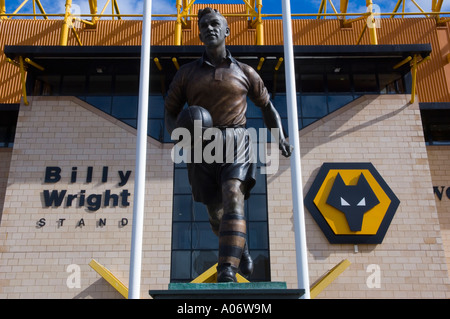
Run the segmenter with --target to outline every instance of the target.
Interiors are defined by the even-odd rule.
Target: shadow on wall
[[[103,278],[99,278],[99,279],[75,296],[73,299],[124,299],[124,297],[105,280]]]

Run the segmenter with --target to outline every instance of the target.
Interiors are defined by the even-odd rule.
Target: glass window
[[[315,92],[324,92],[324,78],[322,74],[302,74],[300,78],[302,92],[306,93]]]
[[[162,95],[150,95],[149,98],[149,110],[148,112],[149,118],[164,118],[164,99]]]
[[[188,178],[188,173],[187,169],[177,169],[175,170],[174,183],[174,193],[177,194],[191,194],[191,189]]]
[[[272,102],[275,107],[281,118],[287,118],[287,104],[286,95],[284,94],[277,94]]]
[[[63,76],[61,94],[63,95],[70,96],[85,95],[86,91],[85,92],[86,86],[86,77],[81,75],[65,75],[67,76]]]
[[[171,282],[188,282],[194,279],[217,262],[218,252],[218,237],[213,233],[209,221],[209,217],[205,204],[193,202],[186,167],[174,165],[173,225],[172,238]],[[269,261],[269,248],[266,188],[266,175],[262,175],[258,169],[256,186],[252,189],[252,193],[245,206],[247,221],[247,238],[249,250],[258,269],[248,280],[253,281],[270,281]]]
[[[165,141],[164,140],[165,133],[164,120],[162,119],[150,119],[148,122],[148,135],[161,142]]]
[[[327,82],[328,92],[351,92],[351,87],[350,78],[348,74],[332,73],[334,74],[327,74]]]
[[[137,75],[116,75],[115,82],[115,86],[114,91],[116,95],[135,95],[137,96],[139,92],[139,76]]]
[[[217,236],[212,232],[211,227],[209,222],[196,222],[192,224],[192,249],[218,249],[219,242]]]
[[[265,194],[263,195],[251,195],[249,199],[248,200],[248,214],[249,212],[248,219],[250,221],[266,221],[267,219],[267,209],[266,196]]]
[[[355,92],[378,92],[378,87],[377,83],[376,74],[354,74],[353,76],[354,84],[354,88]]]
[[[449,122],[444,124],[433,124],[429,125],[429,129],[430,137],[434,145],[443,144],[447,145],[450,144],[450,126]]]
[[[268,236],[267,223],[265,222],[250,222],[252,223],[248,223],[248,235],[247,233],[248,238],[249,250],[258,249],[269,249]]]
[[[187,222],[176,222],[178,223],[173,223],[172,233],[172,248],[175,249],[190,249],[191,247],[191,223]]]
[[[8,147],[9,135],[9,128],[6,126],[0,126],[0,147]]]
[[[173,199],[173,221],[189,221],[191,220],[192,210],[192,196],[190,195],[176,195]]]
[[[111,115],[117,118],[137,118],[138,108],[138,96],[114,96],[112,100],[112,108]]]
[[[318,120],[320,119],[318,118],[304,118],[303,117],[302,122],[303,127],[305,127],[313,123]]]
[[[36,94],[40,94],[44,96],[56,96],[60,94],[61,76],[59,75],[45,75],[41,76],[36,76],[37,81],[41,82],[41,92],[36,92]]]
[[[302,110],[301,117],[315,117],[319,118],[324,116],[328,114],[327,107],[327,101],[325,95],[303,95],[301,98],[301,112]]]
[[[246,117],[249,118],[260,118],[262,114],[261,112],[262,112],[260,108],[255,105],[248,97],[247,100],[247,106]]]
[[[193,220],[196,221],[209,221],[209,215],[206,206],[201,203],[200,203],[193,201]],[[192,199],[192,197],[190,194],[189,197],[190,195]]]
[[[14,143],[16,126],[17,124],[18,111],[0,111],[0,148],[6,148],[13,147]]]
[[[92,75],[89,77],[88,94],[99,95],[111,95],[112,91],[112,76],[108,75]]]
[[[327,98],[328,102],[328,106],[329,112],[332,112],[344,106],[354,100],[353,95],[328,95]]]
[[[267,280],[264,278],[270,278],[270,261],[269,254],[268,250],[252,250],[251,249],[250,254],[254,262],[254,272],[252,275],[252,280],[255,281],[263,281]]]
[[[380,89],[380,93],[387,94],[401,94],[405,93],[405,89],[403,81],[400,75],[395,73],[393,74],[379,74]]]
[[[112,97],[110,96],[87,96],[85,99],[86,102],[92,105],[106,113],[111,114],[111,109]]]
[[[191,265],[191,251],[172,251],[171,275],[171,279],[178,281],[187,281],[191,278],[191,274],[190,267],[186,265]]]
[[[217,249],[212,250],[196,250],[192,251],[192,265],[191,278],[195,278],[202,274],[206,270],[213,266],[213,265],[217,263],[218,253]]]

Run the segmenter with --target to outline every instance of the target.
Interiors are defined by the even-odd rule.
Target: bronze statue
[[[263,118],[268,129],[279,129],[279,147],[284,157],[290,157],[293,148],[285,140],[280,117],[270,100],[270,96],[261,78],[253,68],[234,59],[226,48],[225,39],[231,34],[226,20],[216,9],[206,8],[198,12],[199,37],[206,47],[201,59],[181,66],[171,84],[165,102],[166,126],[170,134],[176,127],[177,117],[186,102],[189,106],[198,105],[208,110],[212,118],[214,127],[221,129],[224,135],[232,133],[236,141],[241,141],[233,147],[249,150],[251,143],[245,135],[247,96],[262,110]],[[244,215],[244,200],[250,196],[250,191],[255,184],[256,164],[249,160],[241,161],[214,163],[187,163],[188,172],[194,200],[206,204],[213,232],[219,237],[219,254],[217,272],[217,282],[236,282],[236,274],[239,268],[244,275],[250,275],[253,270],[253,262],[246,243],[246,223]]]

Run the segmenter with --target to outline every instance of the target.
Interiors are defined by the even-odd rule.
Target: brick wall
[[[136,135],[135,130],[75,98],[65,97],[35,97],[28,107],[22,105],[19,115],[14,149],[12,153],[8,187],[6,191],[4,210],[0,232],[0,298],[115,298],[121,296],[87,264],[94,258],[107,268],[127,286],[130,254]],[[142,278],[142,297],[148,296],[149,286],[159,289],[166,289],[170,276],[171,212],[173,175],[168,147],[149,139],[148,148],[147,179]],[[126,189],[131,195],[127,198],[129,206],[122,205],[122,197],[116,207],[113,201],[107,206],[93,212],[88,209],[87,199],[90,194],[103,194],[107,190],[118,195]],[[78,194],[69,208],[65,199],[60,207],[46,207],[43,190],[66,190],[68,194]],[[45,183],[46,167],[59,167],[61,179],[56,183]],[[119,170],[125,175],[128,170],[132,171],[125,186],[119,186]],[[79,265],[81,288],[76,287],[75,273],[78,269],[71,265]],[[89,165],[93,168],[91,183],[85,182]],[[85,193],[85,204],[81,208],[78,201],[83,189]],[[108,178],[106,182],[102,182],[103,167],[108,167]],[[77,182],[71,182],[73,167],[77,167]],[[128,225],[122,227],[118,224],[124,218],[128,219]],[[43,217],[46,223],[42,228],[36,225]],[[99,219],[106,219],[106,225],[99,225]],[[65,219],[61,226],[60,219]]]
[[[319,298],[449,298],[449,281],[438,217],[436,209],[418,105],[410,105],[406,95],[385,95],[381,96],[364,96],[301,131],[300,136],[304,190],[305,195],[323,162],[371,162],[394,192],[401,202],[382,244],[376,245],[359,245],[357,254],[353,245],[330,244],[307,210],[305,212],[309,268],[311,284],[323,274],[344,259],[348,259],[352,264],[329,286],[320,294]],[[291,288],[297,288],[294,243],[289,160],[281,160],[278,174],[268,177],[269,225],[272,281],[286,281]],[[379,265],[381,288],[369,288],[366,282],[373,273],[368,271],[372,264]]]
[[[435,194],[436,205],[441,228],[442,239],[444,244],[447,263],[447,265],[450,265],[450,189],[450,167],[449,163],[450,155],[450,146],[428,146],[427,150],[433,186],[433,187],[437,187],[437,194]],[[439,193],[443,195],[438,196]]]
[[[1,224],[1,218],[3,209],[4,197],[6,191],[10,165],[12,150],[11,148],[0,148],[0,163],[2,163],[0,166],[0,226]]]

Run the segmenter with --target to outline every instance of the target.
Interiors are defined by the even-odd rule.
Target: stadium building
[[[401,12],[406,0],[399,0],[393,12],[379,13],[368,0],[366,13],[347,13],[348,1],[341,0],[338,12],[331,1],[322,0],[318,13],[295,13],[292,18],[299,130],[309,277],[313,298],[449,298],[450,232],[450,59],[449,13],[441,12],[442,0],[432,0],[432,11]],[[142,20],[140,16],[120,14],[120,0],[97,8],[97,0],[89,0],[91,14],[70,14],[72,0],[66,0],[66,13],[50,15],[38,0],[32,0],[35,13],[6,12],[5,0],[0,0],[0,293],[0,298],[122,298],[127,295],[133,210]],[[182,65],[200,57],[204,49],[198,37],[197,10],[206,6],[214,7],[227,17],[231,33],[226,43],[234,58],[250,65],[261,75],[287,131],[288,126],[282,17],[265,11],[263,0],[244,1],[240,4],[196,4],[194,0],[173,0],[177,15],[156,15],[152,21],[145,213],[142,261],[141,297],[150,299],[149,290],[166,290],[169,284],[194,281],[217,262],[218,241],[210,229],[206,209],[192,200],[185,164],[172,162],[173,143],[164,125],[164,97],[175,72]],[[248,245],[257,267],[249,282],[285,282],[288,288],[298,288],[290,159],[259,155],[257,182],[246,205]],[[247,127],[263,128],[262,112],[248,100]],[[108,5],[113,14],[105,13]]]

